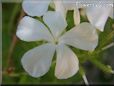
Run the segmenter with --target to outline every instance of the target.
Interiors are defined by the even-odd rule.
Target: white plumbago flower
[[[108,6],[107,1],[108,0],[102,0],[104,1],[100,0],[96,1],[97,0],[90,0],[94,3],[91,3],[91,4],[90,6],[85,7],[84,6],[85,10],[85,11],[87,15],[89,22],[99,30],[102,31],[104,31],[104,28],[107,21],[108,17],[112,17],[110,18],[114,19],[114,13],[113,0],[110,0],[110,4]],[[87,2],[89,6],[90,3],[88,2],[90,1],[83,0],[83,3],[86,3],[87,6]],[[76,1],[76,3],[79,3],[79,1]],[[107,3],[102,3],[102,2],[106,2]],[[91,5],[93,4],[93,6],[91,6]],[[77,7],[80,8],[80,7],[81,6]]]
[[[66,20],[63,17],[59,12],[55,12],[49,11],[43,15],[43,20],[46,25],[46,26],[38,20],[31,18],[33,17],[26,16],[21,20],[18,26],[18,28],[16,34],[19,39],[29,42],[34,41],[38,41],[43,40],[48,42],[30,50],[26,53],[24,55],[21,60],[23,68],[32,76],[35,77],[40,77],[47,73],[50,68],[54,53],[56,52],[57,57],[56,59],[55,76],[59,79],[66,79],[71,77],[77,73],[79,69],[79,61],[77,57],[73,51],[71,50],[69,46],[74,46],[72,47],[78,48],[84,50],[94,50],[96,47],[98,43],[98,36],[95,29],[91,24],[87,23],[86,22],[82,23],[63,34],[63,32],[67,26]],[[48,26],[49,28],[45,27]]]
[[[74,22],[76,26],[77,25],[80,23],[80,16],[78,8],[77,8],[75,3],[67,2],[69,0],[41,0],[43,1],[39,0],[24,0],[22,6],[24,10],[28,15],[33,16],[39,16],[39,17],[44,15],[47,11],[50,3],[53,1],[55,6],[55,10],[61,12],[61,13],[65,18],[66,16],[66,14],[68,10],[74,10],[74,20],[75,18]]]
[[[114,12],[113,14],[114,10],[113,11],[114,8],[110,6],[108,6],[104,7],[104,4],[101,8],[101,6],[95,6],[86,7],[85,11],[87,15],[89,22],[94,26],[101,31],[104,31],[105,24],[106,24],[108,17],[114,18]],[[74,2],[68,2],[68,0],[55,0],[56,11],[62,12],[61,13],[65,16],[67,11],[70,10],[74,10],[74,21],[75,25],[78,25],[80,22],[80,14],[78,9],[80,8],[75,4],[79,2],[77,0],[76,3]],[[82,2],[85,3],[83,2],[87,3],[87,1],[86,1],[86,0]],[[96,3],[98,5],[98,4],[100,5],[102,4]]]
[[[108,17],[114,18],[113,9],[113,7],[108,6],[110,7],[106,7],[102,6],[104,7],[88,7],[86,8],[86,12],[88,19],[92,25],[93,25],[98,29],[101,31],[104,31],[104,28],[107,21]]]
[[[104,31],[105,24],[106,24],[108,17],[110,17],[114,19],[114,15],[113,11],[114,13],[114,8],[110,6],[105,6],[107,7],[101,6],[103,7],[99,6],[98,7],[96,6],[89,6],[91,7],[86,7],[85,11],[87,15],[89,22],[94,26],[101,31]],[[69,10],[74,10],[74,21],[75,25],[78,25],[80,22],[80,14],[78,9],[81,7],[79,7],[75,4],[79,2],[77,0],[76,3],[72,2],[73,3],[69,2],[67,1],[69,0],[59,0],[57,1],[55,0],[56,10],[61,12],[62,14],[64,11],[64,15],[66,15],[66,12]],[[82,2],[88,3],[87,2],[87,1],[86,0]]]
[[[55,5],[55,10],[61,12],[61,13],[65,18],[66,16],[66,14],[68,10],[74,10],[74,21],[75,25],[81,24],[80,23],[80,14],[77,6],[76,5],[77,1],[78,2],[77,0],[75,4],[74,2],[68,2],[68,0],[41,0],[43,1],[37,0],[24,0],[23,3],[22,7],[23,7],[24,10],[28,15],[33,16],[42,16],[47,12],[49,4],[53,1]],[[109,16],[112,18],[114,18],[113,11],[113,7],[109,6],[109,7],[94,6],[96,7],[88,7],[86,8],[86,12],[88,19],[93,26],[94,26],[101,31],[104,31],[104,27],[107,20]],[[86,1],[85,2],[86,4]]]
[[[85,12],[87,15],[87,17],[90,23],[98,29],[98,30],[103,31],[104,31],[104,28],[107,21],[108,17],[110,17],[114,19],[114,12],[113,14],[114,10],[113,5],[113,1],[109,1],[111,2],[108,6],[107,2],[106,1],[108,0],[104,1],[100,0],[96,1],[97,0],[91,0],[92,2],[96,2],[94,3],[89,3],[89,1],[84,0],[86,1],[83,0],[83,3],[86,3],[86,6],[88,2],[88,5],[91,5],[89,6],[84,7]],[[106,3],[102,3],[102,2],[106,2]],[[76,1],[77,3],[79,2],[77,1]],[[112,6],[111,4],[112,3]]]

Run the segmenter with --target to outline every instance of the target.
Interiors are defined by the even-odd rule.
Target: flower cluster
[[[88,51],[93,51],[96,47],[98,44],[98,35],[96,31],[96,28],[103,32],[104,28],[104,27],[112,8],[84,8],[90,23],[86,22],[80,23],[80,14],[79,9],[80,8],[76,7],[75,3],[67,3],[66,4],[64,0],[49,0],[42,1],[34,0],[28,1],[30,0],[24,0],[22,4],[22,6],[24,10],[28,15],[28,16],[23,17],[18,26],[17,32],[16,33],[17,37],[24,41],[30,42],[33,41],[40,41],[42,40],[47,42],[35,48],[30,50],[26,53],[24,55],[21,60],[23,67],[31,76],[36,77],[40,77],[47,73],[50,68],[53,57],[55,52],[56,52],[56,59],[55,76],[59,79],[66,79],[71,77],[77,73],[79,69],[79,61],[77,56],[76,55],[69,46],[71,46],[75,48],[77,48]],[[66,18],[66,14],[68,10],[74,10],[74,18],[75,26],[68,31],[65,30],[68,24],[67,25]],[[54,11],[48,11],[48,8],[51,3],[52,5],[52,1],[53,1],[54,6],[51,6],[56,10]],[[40,17],[42,18],[44,23],[43,23],[37,19],[33,18],[31,18],[35,16]]]

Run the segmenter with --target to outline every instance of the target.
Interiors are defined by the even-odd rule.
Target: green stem
[[[83,67],[80,66],[80,68],[79,72],[82,77],[85,84],[87,86],[89,85],[87,78],[85,74],[85,69],[84,71]]]
[[[110,66],[109,65],[105,65],[103,64],[99,61],[95,59],[89,59],[89,61],[95,65],[100,69],[107,73],[114,73],[114,72]]]
[[[10,21],[8,26],[9,30],[8,32],[11,32],[11,31],[14,26],[14,22],[18,12],[19,12],[20,8],[20,5],[16,4],[14,7],[13,11],[11,15]],[[11,33],[9,33],[9,34],[10,34]]]

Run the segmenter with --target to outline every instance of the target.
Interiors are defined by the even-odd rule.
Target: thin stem
[[[89,59],[89,61],[95,65],[97,66],[95,67],[97,67],[103,71],[107,73],[109,73],[113,74],[114,72],[111,67],[112,66],[106,65],[105,65],[97,60],[98,59],[93,58],[95,59]]]
[[[114,23],[112,26],[113,30],[114,28]]]
[[[12,60],[12,54],[16,44],[18,40],[17,39],[16,34],[14,34],[13,37],[9,50],[8,54],[7,65],[8,69],[7,67],[7,73],[9,71],[10,73],[13,69],[14,71],[14,67],[12,70],[13,61]],[[23,11],[23,9],[20,14],[20,16],[18,20],[19,22],[20,20],[25,14]],[[13,23],[10,25],[12,25],[11,28],[13,25]],[[15,17],[14,18],[17,16],[15,14]],[[12,22],[15,22],[13,21],[15,20],[11,21]],[[17,13],[13,12],[14,13],[16,14]],[[17,7],[17,6],[16,5],[16,7]],[[15,9],[14,10],[15,12]],[[13,14],[13,15],[14,15],[14,14]]]
[[[3,70],[2,75],[6,75],[10,77],[20,77],[22,74],[24,76],[28,74],[26,72],[16,73],[10,73],[10,74],[5,71],[4,72]]]
[[[106,46],[101,49],[103,51],[110,48],[110,47],[114,46],[114,42],[110,43],[110,44]]]
[[[10,20],[11,22],[10,21],[8,25],[9,31],[8,31],[10,35],[11,33],[11,31],[14,26],[15,16],[16,18],[18,11],[19,13],[20,8],[19,5],[16,4],[14,7],[13,12],[12,12]]]
[[[86,76],[85,73],[82,75],[83,81],[84,79],[85,85],[87,85],[88,86],[89,84]]]
[[[82,77],[85,84],[87,86],[89,85],[88,81],[86,77],[84,68],[81,66],[80,67],[80,68],[79,72]]]
[[[106,42],[112,39],[114,35],[114,31],[112,31],[108,36],[107,38],[102,41],[102,46],[101,44],[100,48],[104,47],[107,43]]]

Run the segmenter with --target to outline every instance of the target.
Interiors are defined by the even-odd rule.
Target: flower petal
[[[85,22],[83,23],[82,23],[79,25],[75,27],[69,31],[64,34],[59,40],[59,42],[67,44],[80,49],[87,50],[94,50],[96,47],[98,43],[98,36],[96,30],[91,24]]]
[[[80,23],[80,14],[78,9],[76,7],[74,10],[74,21],[75,25],[81,24]]]
[[[79,69],[79,61],[77,57],[70,48],[62,44],[61,44],[57,46],[57,58],[56,62],[55,75],[58,79],[66,79],[71,77],[77,73]]]
[[[74,21],[75,25],[78,25],[80,22],[80,14],[75,2],[67,0],[63,0],[63,4],[66,11],[70,10],[74,10]]]
[[[51,34],[45,26],[39,21],[30,17],[26,16],[20,21],[20,22],[18,26],[17,33],[16,34],[21,40],[28,41],[35,41],[42,40],[51,41],[52,39],[52,38]]]
[[[38,77],[42,76],[47,73],[51,65],[51,63],[55,50],[55,46],[51,44],[47,43],[49,44],[45,44],[40,46],[28,51],[27,54],[26,52],[24,56],[23,56],[21,61],[24,69],[25,69],[27,73],[34,77]]]
[[[111,9],[111,7],[89,7],[86,9],[87,15],[87,16],[92,25],[93,25],[98,29],[101,31],[104,31],[104,27],[107,20],[109,16]]]
[[[42,16],[48,9],[49,4],[51,0],[46,0],[48,1],[44,0],[45,1],[41,0],[43,1],[39,0],[24,0],[22,6],[24,10],[28,15],[33,16]]]
[[[110,14],[110,16],[113,20],[114,18],[114,8],[112,8]]]
[[[74,10],[74,19],[75,25],[78,25],[80,22],[80,16],[78,8],[76,8],[76,3],[72,2],[72,3],[67,0],[56,0],[54,1],[55,3],[55,7],[56,11],[60,12],[66,19],[66,17],[67,11],[70,10]]]
[[[43,17],[44,22],[45,22],[50,29],[54,37],[58,37],[66,27],[67,25],[67,23],[63,16],[58,12],[54,12],[50,11],[46,13]]]
[[[55,8],[56,11],[61,13],[62,14],[64,18],[66,18],[66,14],[67,12],[64,7],[63,2],[62,0],[54,0]]]
[[[62,0],[63,2],[63,4],[66,10],[74,10],[76,7],[76,3],[75,2],[77,1],[66,0]]]

